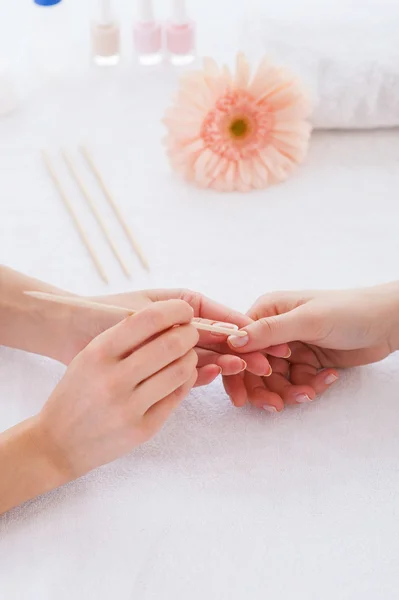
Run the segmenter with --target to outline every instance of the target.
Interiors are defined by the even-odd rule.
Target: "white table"
[[[218,384],[192,394],[156,440],[123,459],[0,518],[0,597],[6,600],[105,599],[252,599],[395,600],[399,581],[398,501],[399,497],[398,359],[395,355],[382,364],[343,374],[335,389],[313,405],[289,410],[275,417],[249,409],[234,410]],[[399,132],[319,133],[313,137],[308,163],[288,183],[260,193],[223,195],[187,187],[170,172],[160,142],[162,131],[160,119],[176,84],[176,73],[167,69],[140,72],[127,62],[118,71],[94,71],[81,64],[59,88],[38,81],[35,90],[25,90],[25,103],[16,114],[0,121],[0,259],[11,266],[79,293],[93,293],[157,286],[188,286],[244,310],[264,291],[283,288],[359,286],[398,278],[399,242]],[[149,257],[152,269],[148,276],[132,256],[133,280],[127,283],[72,186],[67,184],[112,279],[107,289],[98,278],[40,162],[39,149],[46,146],[55,158],[61,144],[73,151],[81,140],[88,141],[109,183]],[[63,372],[60,366],[40,358],[0,348],[0,430],[38,411]],[[16,20],[21,1],[8,9],[11,30],[23,37],[22,21]],[[85,45],[84,18],[77,20],[77,44]],[[222,54],[220,42],[210,34],[209,51]],[[206,12],[196,3],[201,23],[206,24]],[[222,2],[215,13],[226,26]],[[128,258],[131,254],[122,236],[119,245]],[[110,214],[112,231],[119,231]],[[56,167],[65,175],[60,159]]]

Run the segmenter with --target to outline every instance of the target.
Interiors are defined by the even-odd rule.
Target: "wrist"
[[[0,435],[0,514],[1,514],[22,503],[67,483],[68,479],[62,471],[56,467],[48,453],[41,437],[38,417],[33,417],[19,424]]]
[[[68,339],[71,334],[71,324],[73,320],[73,307],[42,301],[25,295],[24,291],[41,291],[51,293],[66,293],[44,283],[20,274],[0,265],[0,344],[53,358],[62,361],[64,348],[68,343]]]

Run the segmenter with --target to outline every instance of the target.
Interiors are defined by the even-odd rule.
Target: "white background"
[[[127,457],[57,491],[9,513],[0,519],[0,597],[6,600],[101,599],[288,599],[311,600],[396,599],[399,577],[398,507],[399,493],[398,359],[394,356],[384,363],[344,374],[333,390],[313,405],[288,410],[275,417],[251,409],[233,410],[219,384],[192,394],[157,439]],[[88,39],[89,5],[81,0],[66,0],[74,34],[70,44],[71,65],[56,78],[44,78],[32,71],[28,59],[32,18],[27,1],[0,2],[1,45],[3,56],[10,60],[20,88],[21,103],[16,113],[0,120],[0,261],[72,291],[91,294],[156,286],[189,286],[244,310],[263,292],[282,288],[359,286],[397,279],[399,248],[399,131],[314,134],[307,163],[286,184],[258,193],[221,195],[188,187],[170,172],[160,141],[163,132],[160,120],[176,87],[178,72],[167,67],[142,71],[133,64],[130,53],[131,2],[119,3],[124,26],[124,61],[116,71],[90,69]],[[39,410],[64,370],[60,366],[40,358],[0,349],[0,429],[4,429]],[[199,21],[199,49],[232,62],[240,11],[232,3],[195,1],[191,12]],[[133,270],[132,282],[125,281],[59,158],[60,146],[70,149]],[[133,256],[76,150],[81,141],[87,142],[152,264],[147,276]],[[49,150],[110,276],[111,286],[102,285],[40,161],[40,148]]]

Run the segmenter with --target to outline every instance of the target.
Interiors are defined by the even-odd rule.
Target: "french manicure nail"
[[[265,373],[264,377],[269,377],[271,376],[273,372],[271,367],[269,365],[269,369],[268,369],[267,373]]]
[[[338,376],[332,373],[328,375],[327,376],[325,379],[325,383],[326,385],[330,385],[334,383],[334,382],[338,380]]]
[[[233,331],[237,330],[240,328],[236,325],[231,323],[217,322],[212,322],[212,325],[219,327],[222,327],[226,329],[230,329]],[[212,335],[221,337],[226,336],[226,334],[212,331]]]
[[[306,394],[298,394],[295,398],[298,403],[307,403],[312,401],[312,399]]]
[[[247,335],[240,337],[232,335],[228,339],[228,340],[233,347],[242,347],[246,345],[249,341],[249,339],[248,335]]]
[[[222,375],[222,369],[223,368],[219,367],[219,375]]]
[[[247,363],[243,360],[241,360],[242,364],[242,368],[240,372],[245,371],[247,368]]]
[[[276,408],[276,407],[269,405],[264,405],[263,408],[266,411],[274,414],[278,412]]]
[[[238,330],[239,328],[238,326],[232,323],[220,322],[216,322],[212,324],[219,327],[223,327],[225,328],[234,330]]]
[[[292,349],[288,348],[288,350],[287,354],[282,358],[286,359],[290,358],[292,354],[291,350]]]

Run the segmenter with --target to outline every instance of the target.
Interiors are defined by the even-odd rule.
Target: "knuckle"
[[[175,378],[176,382],[180,383],[180,384],[188,380],[190,377],[197,364],[197,356],[194,351],[190,351],[185,357],[176,364],[175,373]]]
[[[185,343],[184,338],[181,332],[176,330],[169,333],[162,342],[163,347],[162,349],[166,354],[175,356],[180,355],[184,353],[186,344]]]
[[[198,361],[198,356],[196,351],[192,349],[188,354],[188,359],[190,362],[191,367],[191,371],[192,371],[197,367]]]
[[[175,305],[175,307],[180,319],[190,321],[194,314],[193,308],[191,306],[189,301],[185,299],[180,299],[172,301]]]
[[[155,330],[162,330],[168,327],[167,318],[165,314],[164,307],[161,303],[156,303],[145,312],[144,317],[150,329]]]
[[[85,348],[84,353],[85,357],[91,362],[95,364],[102,363],[108,358],[109,354],[107,346],[100,339],[96,338]]]
[[[190,289],[184,289],[181,293],[181,299],[185,301],[188,304],[195,310],[199,312],[201,307],[202,300],[202,296],[200,293],[193,291]]]
[[[276,331],[277,325],[277,321],[275,317],[271,316],[272,317],[261,317],[258,322],[262,327],[263,331],[267,336],[267,334],[271,334]]]

